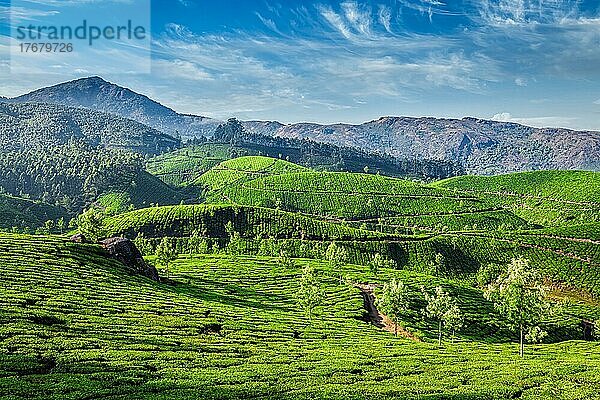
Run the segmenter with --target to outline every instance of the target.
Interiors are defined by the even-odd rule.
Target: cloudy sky
[[[7,0],[0,0],[0,95],[13,96],[43,86],[93,74],[145,94],[179,111],[221,118],[234,116],[245,119],[358,123],[388,115],[455,117],[471,116],[519,122],[535,126],[553,126],[600,130],[600,3],[596,0],[451,0],[310,1],[156,0],[152,2],[152,49],[150,61],[143,47],[132,43],[78,49],[77,55],[23,60],[12,57],[13,69],[9,63],[11,27],[25,23],[81,23],[82,16],[107,24],[115,19],[143,21],[143,4],[138,10],[130,3],[144,3],[137,0],[13,0],[11,9]]]

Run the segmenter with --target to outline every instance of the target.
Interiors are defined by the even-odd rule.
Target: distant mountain
[[[359,148],[364,150],[386,153],[399,158],[411,158],[453,161],[463,165],[468,174],[493,174],[534,170],[563,169],[580,169],[600,171],[600,132],[582,131],[554,128],[538,129],[517,124],[466,118],[461,120],[428,118],[385,117],[359,125],[338,124],[324,125],[305,123],[286,125],[270,122],[253,121],[244,123],[244,128],[250,132],[286,138],[309,139],[326,143]]]
[[[14,103],[45,103],[84,108],[116,115],[133,120],[175,137],[179,135],[185,139],[203,136],[210,136],[220,122],[205,117],[180,114],[169,108],[143,95],[123,87],[108,82],[99,77],[88,77],[40,89],[21,96],[3,101]]]
[[[448,119],[396,117],[384,117],[358,125],[341,124],[327,125],[303,123],[289,125],[270,121],[249,121],[242,123],[248,132],[264,136],[312,140],[338,146],[351,147],[372,153],[387,154],[399,159],[436,160],[460,164],[468,174],[489,174],[554,169],[571,169],[600,170],[600,133],[554,128],[539,129],[512,123],[489,121],[471,118]],[[126,117],[173,136],[181,135],[182,139],[189,139],[212,136],[221,121],[195,116],[180,114],[140,94],[108,82],[98,77],[91,77],[68,82],[42,89],[11,99],[0,100],[6,103],[36,102],[58,104],[91,109]]]
[[[130,150],[138,153],[152,155],[175,149],[180,146],[180,141],[159,131],[134,121],[109,114],[95,111],[48,104],[18,104],[0,103],[0,142],[4,150],[18,150],[27,149],[38,146],[43,147],[58,145],[62,145],[74,140],[84,143],[94,148],[98,147]]]

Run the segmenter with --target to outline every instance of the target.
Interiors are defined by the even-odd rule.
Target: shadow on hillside
[[[200,300],[210,302],[215,302],[231,306],[253,308],[263,310],[293,312],[294,308],[285,306],[280,304],[291,304],[292,300],[287,297],[275,294],[261,292],[251,288],[241,286],[236,284],[196,277],[192,278],[184,277],[176,277],[165,282],[158,284],[162,289],[170,292]]]

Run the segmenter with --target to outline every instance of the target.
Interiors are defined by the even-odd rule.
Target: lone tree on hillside
[[[426,307],[423,311],[425,316],[430,318],[438,322],[438,343],[440,347],[442,345],[443,329],[444,326],[453,332],[461,328],[463,323],[463,317],[456,301],[440,286],[435,288],[435,293],[432,295],[426,292],[422,289],[427,303]]]
[[[371,260],[368,265],[371,273],[376,276],[381,269],[386,268],[392,269],[395,267],[395,263],[393,260],[386,258],[379,253],[376,253]]]
[[[512,260],[507,270],[488,286],[485,293],[485,297],[494,303],[495,309],[508,321],[509,325],[514,331],[519,333],[520,349],[519,353],[522,358],[524,354],[524,343],[525,339],[531,342],[539,342],[544,338],[545,334],[538,325],[549,312],[549,304],[546,300],[546,292],[541,283],[541,278],[538,272],[531,268],[527,259],[517,258]]]
[[[334,269],[341,267],[347,256],[346,250],[338,245],[333,241],[328,247],[326,251],[326,258],[329,262],[330,266]]]
[[[446,270],[446,259],[443,254],[439,253],[436,253],[434,263],[435,273],[438,277],[439,276]]]
[[[285,270],[289,270],[294,268],[295,267],[295,263],[293,259],[289,257],[289,256],[286,251],[281,250],[280,253],[279,257],[277,259],[277,265],[283,269]]]
[[[79,215],[76,222],[80,233],[87,237],[89,240],[96,241],[100,239],[105,235],[103,226],[104,214],[100,211],[94,208],[90,208],[90,209]]]
[[[377,300],[377,306],[394,324],[394,332],[397,337],[398,334],[398,324],[400,321],[402,316],[410,310],[410,294],[407,288],[402,281],[397,281],[394,278],[391,282],[384,284],[383,290],[381,295]]]
[[[300,286],[297,295],[297,300],[308,316],[311,322],[314,309],[322,303],[324,295],[314,270],[311,266],[306,266],[303,270],[300,282]]]
[[[159,263],[164,266],[166,271],[167,277],[169,276],[169,265],[178,258],[178,254],[174,246],[169,242],[168,238],[164,237],[159,244],[156,249],[155,254]]]
[[[454,300],[450,307],[444,316],[444,323],[446,327],[451,334],[452,340],[453,344],[456,335],[456,331],[459,331],[464,325],[464,315]]]

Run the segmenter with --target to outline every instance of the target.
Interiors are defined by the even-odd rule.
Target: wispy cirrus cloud
[[[232,2],[210,3],[188,0],[178,0],[177,7],[165,8],[166,18],[155,29],[153,75],[135,80],[148,93],[178,110],[223,118],[234,115],[244,118],[283,119],[289,121],[307,119],[328,122],[335,120],[358,122],[385,114],[460,116],[467,114],[487,117],[507,108],[515,115],[497,114],[497,118],[536,125],[589,126],[598,104],[592,104],[600,88],[600,8],[587,0],[319,0],[297,2],[268,1],[240,3],[231,9]],[[185,14],[191,11],[179,4],[191,6],[199,12],[223,8],[223,22],[213,22],[213,18],[195,21]],[[48,4],[56,4],[58,0],[35,0]],[[116,56],[116,66],[124,53]],[[170,21],[186,21],[176,25]]]

